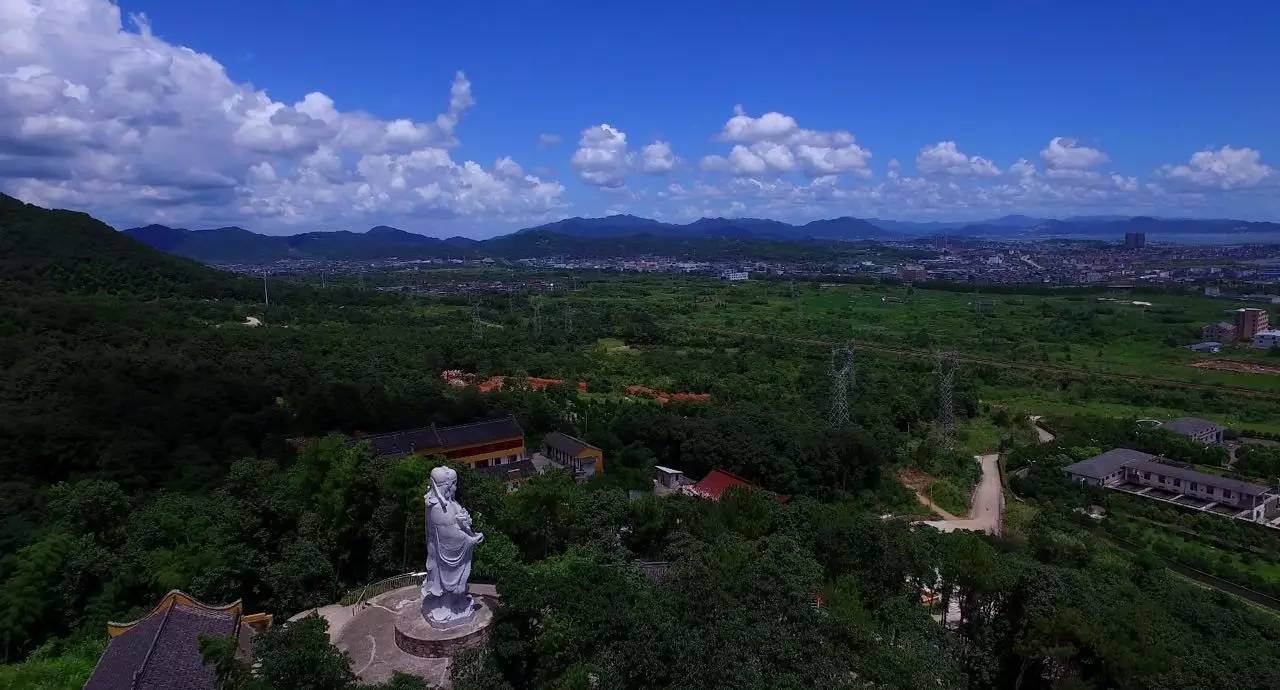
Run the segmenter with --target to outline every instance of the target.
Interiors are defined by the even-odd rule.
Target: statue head
[[[457,481],[457,474],[455,470],[446,466],[439,466],[432,469],[430,475],[431,483],[434,491],[441,501],[446,503],[454,499]]]

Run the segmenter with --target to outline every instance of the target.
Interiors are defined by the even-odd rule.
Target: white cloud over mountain
[[[310,229],[404,222],[413,228],[451,221],[483,233],[569,214],[590,214],[625,203],[633,213],[668,216],[744,214],[799,219],[833,215],[969,217],[1003,213],[1228,213],[1243,198],[1263,215],[1280,216],[1274,190],[1280,177],[1255,148],[1230,146],[1172,153],[1167,164],[1143,171],[1116,167],[1106,151],[1068,136],[1055,136],[1042,146],[1028,141],[1019,158],[999,160],[962,150],[954,137],[891,151],[899,156],[876,170],[871,149],[848,130],[807,128],[793,115],[771,110],[754,116],[738,106],[726,121],[692,125],[692,136],[635,139],[615,124],[584,122],[571,154],[558,133],[512,130],[537,159],[526,166],[499,150],[483,163],[460,156],[465,119],[476,103],[471,82],[462,71],[453,75],[446,102],[442,76],[440,113],[424,118],[384,117],[354,109],[317,90],[293,102],[278,101],[259,88],[231,79],[216,58],[160,39],[141,15],[127,21],[109,0],[0,0],[0,189],[37,204],[84,209],[118,222],[158,222],[196,226],[239,222],[255,229]],[[567,160],[571,177],[562,185],[553,171]]]
[[[1076,140],[1066,137],[1054,137],[1040,154],[1048,170],[1053,171],[1084,171],[1109,162],[1108,156],[1100,150],[1081,145]]]
[[[1205,150],[1194,153],[1187,164],[1162,166],[1159,173],[1170,182],[1185,187],[1227,190],[1252,188],[1277,180],[1276,170],[1261,162],[1261,153],[1249,148],[1234,148],[1230,146],[1224,146],[1217,150]]]
[[[657,140],[641,148],[639,154],[629,149],[626,133],[605,122],[585,129],[580,134],[579,145],[570,160],[571,165],[576,169],[583,180],[593,185],[607,189],[620,189],[626,186],[629,173],[636,171],[657,174],[663,174],[673,171],[679,164],[679,158],[675,155],[669,142]]]
[[[768,112],[758,117],[751,117],[738,105],[733,116],[726,122],[719,136],[722,141],[735,143],[726,156],[715,154],[702,158],[701,167],[708,171],[722,171],[741,176],[786,173],[796,169],[811,177],[818,177],[848,173],[864,177],[870,174],[868,166],[872,153],[855,143],[854,136],[846,130],[820,131],[800,128],[794,118],[777,112]]]
[[[942,141],[922,148],[916,157],[916,167],[924,175],[947,175],[963,177],[994,177],[1000,175],[1000,170],[991,160],[978,156],[968,156],[959,151],[954,141]]]
[[[467,77],[459,71],[451,84],[447,109],[430,120],[384,119],[356,110],[342,110],[326,94],[314,91],[292,105],[272,99],[265,92],[232,80],[213,57],[165,42],[153,34],[145,17],[131,17],[135,30],[125,29],[118,7],[104,0],[61,0],[56,3],[0,0],[0,185],[34,203],[95,209],[110,216],[171,223],[246,217],[281,223],[314,223],[374,217],[479,215],[500,218],[541,217],[563,206],[561,184],[525,174],[506,157],[493,167],[453,159],[459,122],[475,103]]]

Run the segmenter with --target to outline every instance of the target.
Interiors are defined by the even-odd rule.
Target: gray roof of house
[[[239,613],[198,608],[175,602],[163,612],[156,612],[111,639],[89,679],[84,686],[84,690],[215,690],[216,681],[213,667],[204,665],[198,639],[200,635],[227,636],[237,633]]]
[[[1189,417],[1184,417],[1166,421],[1160,426],[1173,432],[1184,435],[1193,436],[1201,434],[1205,432],[1222,430],[1223,427],[1211,421],[1199,418]]]
[[[524,432],[513,416],[448,427],[430,426],[351,439],[351,443],[367,441],[371,444],[374,454],[379,457],[407,455],[422,450],[466,446],[515,437],[523,437]]]
[[[1201,472],[1191,469],[1154,461],[1138,460],[1128,466],[1134,469],[1145,472],[1155,472],[1166,476],[1231,490],[1244,494],[1260,495],[1271,490],[1267,486],[1222,476]]]
[[[538,471],[531,459],[526,458],[513,462],[495,466],[474,468],[477,472],[489,475],[503,481],[524,479],[537,475]]]
[[[1064,471],[1074,475],[1097,479],[1104,479],[1132,463],[1139,461],[1155,461],[1156,456],[1134,450],[1122,448],[1117,448],[1105,452],[1101,454],[1065,467]]]
[[[557,431],[553,431],[545,436],[544,443],[549,447],[557,449],[570,455],[575,456],[582,451],[589,448],[594,448],[599,449],[582,440]]]

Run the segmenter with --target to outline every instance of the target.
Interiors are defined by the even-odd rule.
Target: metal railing
[[[369,584],[362,588],[354,598],[344,597],[341,603],[349,606],[358,607],[366,603],[369,599],[394,590],[413,585],[419,585],[426,574],[425,572],[410,572],[389,577]]]

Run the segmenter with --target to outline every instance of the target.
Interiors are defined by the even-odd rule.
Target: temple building
[[[214,690],[216,686],[215,670],[204,663],[199,647],[199,636],[229,636],[236,639],[240,657],[251,658],[251,641],[254,635],[271,626],[272,616],[268,614],[243,615],[240,600],[224,606],[209,606],[175,589],[166,594],[152,611],[140,619],[126,623],[109,622],[107,626],[109,643],[84,686],[85,690]]]
[[[438,427],[434,424],[426,427],[360,437],[351,439],[350,443],[369,442],[377,457],[398,457],[410,455],[437,455],[466,464],[473,468],[495,467],[518,462],[526,458],[524,430],[512,416],[502,418],[454,426]]]
[[[553,465],[567,470],[580,482],[604,471],[603,451],[581,439],[556,431],[545,435],[543,442],[542,455]]]

